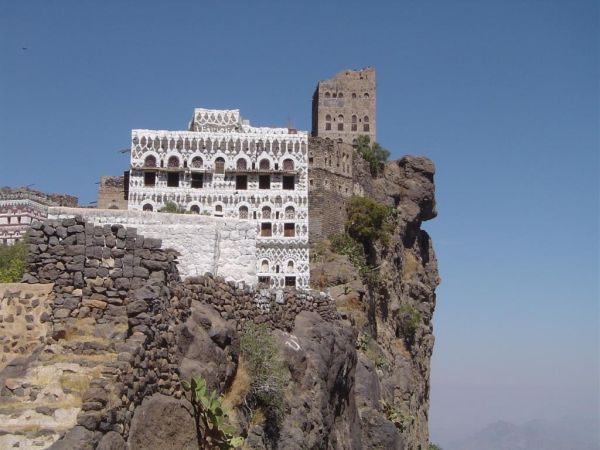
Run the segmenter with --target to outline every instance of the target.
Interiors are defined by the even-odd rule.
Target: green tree
[[[11,245],[0,245],[0,283],[9,283],[20,282],[24,273],[26,267],[27,247],[26,240],[22,240]]]
[[[368,162],[372,176],[377,176],[379,172],[381,163],[387,161],[390,155],[389,151],[376,142],[371,144],[369,136],[360,135],[357,139],[356,152],[364,159]]]
[[[393,209],[370,198],[366,197],[353,197],[350,202],[348,209],[348,217],[346,225],[346,231],[350,237],[368,246],[379,239],[385,245],[389,245],[390,236],[393,226],[392,219]]]

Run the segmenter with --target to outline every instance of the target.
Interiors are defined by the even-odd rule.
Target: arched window
[[[352,98],[354,99],[358,98],[357,97],[356,93],[352,93]]]
[[[338,123],[337,127],[338,131],[343,131],[344,129],[344,119],[343,115],[339,115],[338,118]]]
[[[219,174],[223,174],[225,169],[225,162],[224,158],[220,157],[215,160],[215,173]]]
[[[351,131],[357,131],[357,124],[358,120],[356,115],[352,115],[352,119],[351,117],[352,122],[351,127]]]
[[[173,168],[178,167],[179,167],[179,159],[175,156],[171,156],[168,160],[167,167]]]
[[[236,167],[238,171],[243,171],[247,170],[247,163],[245,159],[243,158],[241,158],[237,160]]]
[[[331,115],[327,114],[325,118],[326,123],[325,124],[325,130],[331,130],[331,122],[332,118]]]
[[[291,259],[287,264],[286,271],[289,273],[293,273],[294,271],[294,263]]]
[[[144,167],[156,167],[156,158],[152,155],[150,155],[146,157],[144,163]]]
[[[239,209],[239,218],[242,219],[247,219],[248,217],[248,207],[244,206],[241,206]]]
[[[269,264],[268,260],[264,259],[261,262],[261,263],[260,271],[263,273],[269,272]]]
[[[259,169],[262,170],[269,170],[270,168],[270,161],[267,159],[262,159],[259,164]]]
[[[331,96],[329,92],[325,92],[325,98],[330,98],[330,96]]]
[[[332,119],[331,115],[327,114],[325,118],[326,121],[331,121]]]
[[[265,219],[270,219],[271,217],[271,208],[267,206],[266,206],[262,208],[262,218]]]
[[[191,167],[194,168],[202,168],[203,164],[203,161],[201,157],[197,156],[193,158],[191,162]]]
[[[364,96],[365,98],[369,98],[370,97],[369,93],[365,93]]]
[[[363,131],[367,131],[366,132],[370,131],[369,117],[368,116],[364,116],[363,121]]]
[[[215,208],[215,213],[214,215],[218,217],[222,217],[223,215],[223,209],[222,205],[216,205]]]
[[[294,161],[291,159],[285,159],[283,162],[283,170],[288,171],[293,171],[294,169]]]
[[[147,203],[143,205],[143,211],[145,211],[149,212],[153,211],[153,206],[151,204]]]
[[[338,96],[338,98],[343,98],[343,93],[339,93]]]
[[[190,212],[194,214],[198,214],[200,213],[200,209],[198,205],[192,205],[190,209]]]
[[[294,219],[295,217],[295,210],[293,206],[287,206],[285,210],[285,219]]]

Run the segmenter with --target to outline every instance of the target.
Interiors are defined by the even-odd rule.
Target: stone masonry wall
[[[164,248],[171,248],[179,252],[178,269],[181,277],[197,276],[209,273],[233,281],[242,281],[251,285],[256,284],[256,229],[254,224],[248,221],[210,217],[201,215],[168,214],[164,213],[159,214],[134,211],[61,208],[49,208],[49,217],[60,219],[78,215],[97,225],[120,224],[135,228],[139,233],[147,237],[161,239]]]

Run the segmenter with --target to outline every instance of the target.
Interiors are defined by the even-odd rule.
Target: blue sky
[[[435,161],[439,218],[424,225],[434,240],[442,278],[435,317],[436,346],[433,361],[431,421],[432,438],[442,440],[497,419],[522,420],[545,416],[598,414],[598,333],[599,15],[598,2],[586,1],[471,1],[315,2],[77,1],[1,2],[0,7],[0,185],[33,185],[36,189],[77,194],[83,203],[94,201],[99,175],[121,173],[128,159],[117,151],[127,146],[131,128],[184,129],[194,107],[237,108],[256,125],[285,125],[290,121],[300,129],[310,129],[310,99],[317,80],[330,77],[342,69],[374,66],[378,72],[378,141],[398,157],[407,153],[427,155]]]

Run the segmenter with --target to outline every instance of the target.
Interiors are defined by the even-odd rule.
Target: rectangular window
[[[270,286],[270,277],[266,276],[259,276],[258,279],[258,283],[265,286]]]
[[[285,286],[288,287],[295,287],[296,285],[296,277],[292,276],[286,276],[285,279]]]
[[[191,187],[197,189],[203,188],[203,173],[192,172],[191,175]]]
[[[272,224],[270,223],[261,223],[261,236],[268,236],[266,237],[272,236]]]
[[[179,180],[180,176],[179,172],[168,172],[167,177],[167,187],[179,187]]]
[[[144,186],[155,186],[156,182],[156,173],[154,172],[145,172],[144,175]]]
[[[295,235],[295,227],[294,223],[285,223],[284,226],[284,236],[287,237],[294,237]]]
[[[259,189],[270,189],[270,185],[271,181],[270,179],[270,175],[260,175],[259,178]]]
[[[327,131],[331,130],[331,123],[326,123],[325,126],[325,130]]]
[[[291,175],[284,175],[282,178],[282,186],[284,190],[294,190],[295,178],[295,176]]]
[[[236,189],[239,190],[247,190],[247,176],[245,175],[237,175],[236,178]]]
[[[357,124],[352,124],[351,127],[351,131],[357,131]]]

